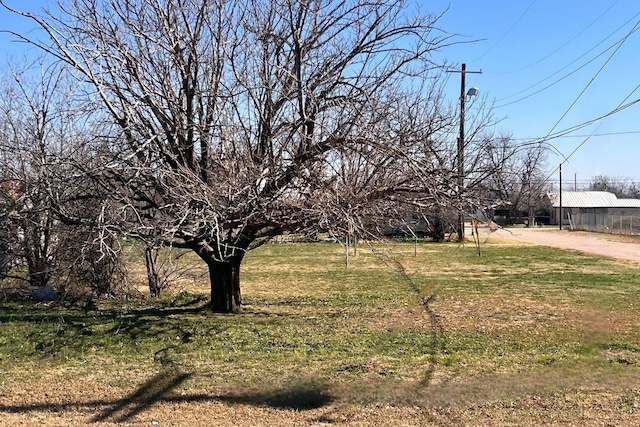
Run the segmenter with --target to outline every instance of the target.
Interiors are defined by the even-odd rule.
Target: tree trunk
[[[29,281],[31,286],[36,287],[46,287],[49,283],[49,273],[48,271],[49,267],[44,261],[40,260],[31,260],[27,260],[28,267]]]
[[[535,223],[535,214],[534,210],[532,206],[529,206],[528,215],[528,227],[534,227]]]
[[[25,257],[26,259],[30,285],[36,287],[44,287],[49,284],[50,274],[50,265],[48,265],[46,258],[40,249],[29,241],[26,241],[26,252]]]
[[[434,241],[439,242],[444,241],[445,235],[444,221],[442,215],[441,211],[438,209],[435,213],[434,219],[433,220],[433,224],[432,237]]]
[[[240,267],[243,256],[237,256],[227,261],[223,262],[213,260],[207,261],[209,272],[211,291],[211,308],[213,312],[220,313],[228,313],[237,312],[240,308],[242,303],[241,299],[240,282]]]
[[[145,249],[145,256],[147,275],[149,289],[151,298],[159,297],[161,292],[160,280],[159,275],[157,269],[156,261],[157,257],[157,250],[147,245]]]

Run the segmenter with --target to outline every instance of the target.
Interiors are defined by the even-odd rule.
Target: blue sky
[[[515,139],[543,138],[608,114],[621,105],[640,99],[640,2],[633,0],[425,0],[419,4],[423,12],[444,13],[439,26],[449,33],[460,34],[458,40],[470,42],[450,47],[438,54],[438,59],[447,59],[455,68],[466,62],[468,70],[482,70],[482,74],[468,74],[467,87],[478,87],[488,100],[495,103],[495,116],[503,119],[498,126],[499,131],[512,134]],[[605,119],[571,133],[566,137],[549,140],[553,147],[549,152],[548,169],[551,180],[557,182],[558,173],[553,171],[563,162],[563,181],[584,184],[597,174],[640,181],[640,102]],[[11,37],[0,33],[0,61],[5,62],[7,57],[20,56],[25,46],[10,42]],[[34,27],[0,9],[0,28],[27,31]],[[458,97],[460,89],[460,74],[451,74],[446,90],[454,103]],[[5,0],[9,4],[23,9],[38,10],[46,0]]]
[[[424,3],[423,8],[438,12],[449,8],[439,23],[443,30],[463,36],[463,40],[478,41],[449,48],[440,55],[455,64],[467,63],[467,70],[482,70],[483,74],[467,74],[467,87],[478,87],[495,105],[495,115],[503,119],[498,128],[518,139],[541,138],[589,121],[611,112],[621,105],[640,99],[640,2],[632,0],[433,0]],[[562,161],[563,183],[586,184],[594,174],[602,174],[617,178],[630,178],[640,182],[640,102],[605,119],[560,138],[548,141],[554,148],[549,152],[548,169],[552,180],[558,181],[558,172],[552,173]],[[446,88],[453,98],[459,97],[460,85],[459,74],[453,74]]]

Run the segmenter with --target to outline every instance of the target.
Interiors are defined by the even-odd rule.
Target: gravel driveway
[[[488,241],[492,241],[507,239],[538,244],[548,246],[575,250],[627,260],[640,262],[640,240],[636,243],[616,241],[612,239],[610,235],[597,233],[577,232],[546,228],[516,228],[512,229],[500,229],[492,233],[488,237]],[[486,235],[490,231],[486,230],[479,230],[479,236]]]

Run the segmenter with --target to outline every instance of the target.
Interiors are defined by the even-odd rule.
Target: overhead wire
[[[636,131],[628,131],[612,132],[608,132],[592,134],[592,137],[612,136],[619,135],[623,135],[640,134],[640,130]],[[532,138],[531,136],[526,138],[512,138],[513,141],[523,141],[526,143],[536,142],[539,143],[542,138],[540,137]],[[568,135],[558,136],[558,138],[583,138],[589,136],[585,134],[580,134],[578,135]]]
[[[631,178],[607,177],[608,181],[613,182],[624,183],[622,182],[636,183],[634,182],[640,183],[640,178]],[[570,181],[575,182],[581,184],[591,183],[593,179],[580,178],[582,179],[575,179]],[[555,183],[561,181],[557,178],[552,178],[554,179],[549,179],[548,182]]]
[[[592,134],[586,137],[565,159],[565,162],[569,160],[587,141],[591,139],[593,135],[599,128],[602,123],[602,121],[596,128]],[[619,104],[613,111],[619,112],[619,110],[630,97],[640,88],[640,84],[634,88],[634,90],[629,93]],[[636,100],[628,105],[631,106],[640,101],[640,100]]]
[[[620,1],[617,0],[612,4],[594,20],[566,42],[545,56],[539,59],[532,63],[518,69],[512,71],[502,72],[497,72],[493,74],[503,75],[511,74],[523,71],[536,65],[552,56],[567,46],[594,25],[616,5]],[[620,28],[615,31],[617,32]],[[596,45],[594,48],[598,46]]]
[[[587,137],[565,158],[565,162],[569,160],[585,143],[593,137],[593,133]],[[640,86],[639,84],[619,105],[616,109],[617,111],[622,105],[622,103],[626,102],[626,101]],[[602,123],[601,121],[598,126],[594,131],[594,134],[596,130],[597,131]],[[630,104],[633,105],[638,102],[640,101],[640,100],[637,100]]]
[[[621,103],[618,107],[608,113],[583,123],[559,132],[554,135],[548,136],[544,139],[522,144],[522,146],[534,144],[546,144],[551,147],[563,157],[563,161],[551,172],[543,182],[548,182],[553,175],[558,171],[562,164],[569,160],[593,135],[588,135],[585,140],[580,143],[568,156],[564,156],[556,147],[548,143],[549,140],[567,136],[566,134],[587,126],[597,121],[602,120],[628,108],[636,104],[640,103],[640,98],[622,105],[640,86],[639,84]]]
[[[598,117],[555,133],[554,132],[557,127],[572,109],[597,78],[628,39],[639,29],[640,21],[637,21],[631,30],[623,37],[581,66],[547,86],[535,92],[517,100],[495,107],[498,108],[515,103],[532,96],[554,85],[572,75],[611,50],[614,49],[607,59],[589,81],[550,130],[544,138],[533,139],[523,145],[536,144],[547,144],[561,155],[564,159],[563,163],[567,161],[590,139],[595,136],[602,122],[566,157],[555,147],[548,142],[553,139],[564,137],[573,132],[584,127],[618,113],[638,103],[640,99],[624,104],[640,86],[639,85],[625,97],[615,109]],[[502,99],[505,100],[518,95],[548,80],[577,62],[593,51],[640,15],[640,11],[578,58],[556,72],[537,83],[515,94]],[[532,64],[534,65],[552,55],[573,41],[604,16],[619,1],[616,1],[578,34],[550,54]],[[516,22],[487,52],[483,53],[481,57],[496,46],[517,24],[533,4],[533,2]],[[543,182],[547,182],[560,167],[561,162]]]
[[[550,79],[554,76],[565,70],[586,56],[611,37],[622,28],[634,19],[640,16],[640,12],[639,12],[608,36],[576,59],[545,78],[511,95],[501,98],[495,102],[499,104],[494,108],[500,108],[511,105],[534,96],[564,80],[574,74],[605,54],[609,51],[622,43],[632,34],[638,31],[637,24],[631,32],[626,34],[624,37],[616,41],[601,52],[583,64],[549,84],[529,94],[515,100],[500,104],[498,103],[502,102],[526,92]]]
[[[586,91],[593,83],[623,45],[629,38],[638,28],[640,25],[640,21],[637,21],[633,28],[627,34],[619,43],[615,50],[611,54],[609,57],[587,84],[570,105],[552,128],[548,133],[544,140],[551,135],[555,129],[571,110]],[[623,103],[634,93],[637,87],[621,102]],[[620,104],[616,109],[620,108]]]
[[[524,147],[532,145],[542,144],[546,144],[560,153],[558,149],[548,142],[555,139],[570,137],[588,137],[618,134],[635,134],[640,133],[640,131],[613,133],[607,133],[591,135],[571,136],[570,134],[578,130],[616,114],[639,103],[640,103],[640,98],[621,105],[605,114],[601,115],[597,117],[551,134],[545,137],[531,138],[523,139],[523,143],[519,144],[520,147]],[[625,99],[625,100],[638,89],[640,86],[639,84]]]
[[[546,144],[552,148],[564,159],[541,183],[547,183],[553,175],[558,171],[562,164],[566,163],[585,143],[593,137],[600,125],[577,146],[568,156],[564,156],[554,145],[548,143],[549,140],[563,137],[570,133],[618,113],[640,102],[640,98],[627,103],[627,101],[640,87],[640,83],[620,102],[616,108],[605,114],[577,125],[571,127],[553,134],[553,131],[574,105],[584,92],[591,84],[617,51],[617,49],[594,76],[572,104],[569,107],[547,135],[545,138],[520,145],[523,146],[537,144]],[[640,21],[635,25],[634,29],[640,25]],[[625,42],[625,38],[618,48]],[[627,35],[631,36],[632,32]]]
[[[532,7],[535,4],[536,0],[533,0],[525,10],[514,23],[497,41],[478,57],[471,61],[472,63],[477,61],[484,57],[498,45],[519,23]]]

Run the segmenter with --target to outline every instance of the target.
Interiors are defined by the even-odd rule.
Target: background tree
[[[508,135],[502,135],[489,140],[484,146],[485,155],[484,160],[494,172],[489,175],[483,184],[488,197],[497,206],[508,209],[507,223],[512,223],[519,220],[522,215],[526,215],[528,225],[533,225],[535,221],[535,214],[548,209],[548,201],[546,195],[550,188],[545,173],[547,147],[541,144],[518,144]]]
[[[541,144],[527,145],[521,152],[520,161],[520,175],[522,192],[524,196],[525,204],[527,215],[527,226],[532,227],[535,222],[535,215],[540,209],[549,208],[549,203],[546,195],[550,188],[547,182],[546,171],[546,151],[547,147]]]
[[[507,211],[506,222],[511,224],[519,215],[519,208],[522,195],[521,188],[518,177],[518,168],[517,148],[513,142],[510,135],[488,135],[486,138],[484,160],[490,168],[494,168],[499,172],[490,175],[483,184],[486,199],[495,207]]]
[[[60,98],[55,97],[62,84],[62,71],[54,67],[48,68],[40,62],[40,73],[30,75],[21,70],[12,70],[4,76],[0,98],[0,145],[2,153],[1,174],[4,189],[3,193],[2,208],[5,219],[5,239],[16,264],[23,260],[27,268],[27,280],[33,287],[44,287],[48,285],[56,268],[58,251],[57,224],[49,195],[55,176],[52,157],[59,148],[60,116],[63,112]]]
[[[451,174],[431,175],[447,157],[422,126],[417,132],[406,114],[407,92],[412,84],[430,81],[436,68],[429,54],[448,45],[450,38],[436,27],[438,16],[408,16],[404,0],[350,1],[238,1],[72,0],[58,3],[60,14],[26,15],[48,33],[49,40],[28,40],[76,70],[118,129],[106,144],[101,137],[100,149],[109,154],[101,165],[91,168],[77,166],[109,195],[111,206],[119,209],[120,219],[110,225],[120,233],[194,251],[209,267],[213,311],[230,312],[242,305],[239,276],[241,262],[247,251],[282,233],[303,230],[313,225],[327,229],[364,228],[372,211],[380,215],[398,212],[401,206],[461,206],[462,200],[453,201]],[[429,114],[440,118],[440,100],[434,98]]]
[[[619,198],[640,198],[640,184],[631,180],[621,178],[617,178],[604,175],[597,175],[592,177],[588,189],[591,191],[606,191],[614,194]]]
[[[92,183],[76,170],[72,163],[90,164],[91,155],[84,148],[88,125],[94,132],[97,126],[74,101],[76,86],[67,71],[58,64],[49,64],[43,57],[30,67],[13,68],[4,76],[0,98],[0,145],[2,156],[0,160],[0,174],[3,189],[0,204],[0,211],[4,220],[2,230],[3,252],[11,257],[7,270],[24,264],[27,274],[13,274],[14,279],[23,279],[36,289],[52,286],[63,296],[70,291],[69,284],[81,295],[87,292],[86,286],[99,293],[108,293],[113,282],[113,274],[104,272],[113,270],[118,264],[115,251],[105,251],[106,245],[113,249],[116,241],[97,237],[96,224],[104,212],[102,201]],[[100,278],[87,280],[89,271]]]

